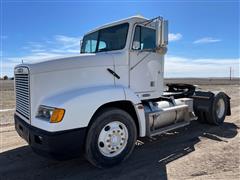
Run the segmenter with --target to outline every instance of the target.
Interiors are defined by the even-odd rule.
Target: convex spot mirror
[[[133,50],[139,50],[140,48],[140,42],[138,41],[134,41],[133,44]]]

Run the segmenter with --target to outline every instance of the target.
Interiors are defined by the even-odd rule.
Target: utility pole
[[[234,80],[234,66],[232,69],[232,80]]]
[[[230,67],[230,80],[232,80],[232,67]]]

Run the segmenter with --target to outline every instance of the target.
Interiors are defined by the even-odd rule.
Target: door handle
[[[109,68],[107,68],[108,72],[109,72],[115,77],[118,79],[120,79],[120,76],[112,70]]]

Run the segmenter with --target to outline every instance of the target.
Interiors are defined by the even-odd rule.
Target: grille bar
[[[25,74],[19,73],[15,73],[15,83],[16,101],[16,111],[25,117],[29,120],[30,118],[30,88],[29,86],[30,82],[29,78],[28,69],[23,67],[18,67],[20,68],[15,69],[15,72],[19,72],[20,70],[18,69],[24,69],[23,72]]]
[[[25,92],[18,90],[16,91],[19,91],[15,93],[19,96],[24,96],[24,97],[29,95],[25,93],[27,92]]]

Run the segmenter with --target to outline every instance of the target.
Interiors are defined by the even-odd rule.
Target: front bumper
[[[61,131],[57,132],[50,132],[34,127],[27,123],[15,114],[14,116],[15,122],[15,128],[19,135],[24,139],[25,139],[35,152],[42,155],[49,156],[59,159],[75,156],[81,154],[82,151],[83,153],[84,148],[86,132],[87,132],[87,128],[82,128],[70,130]]]

